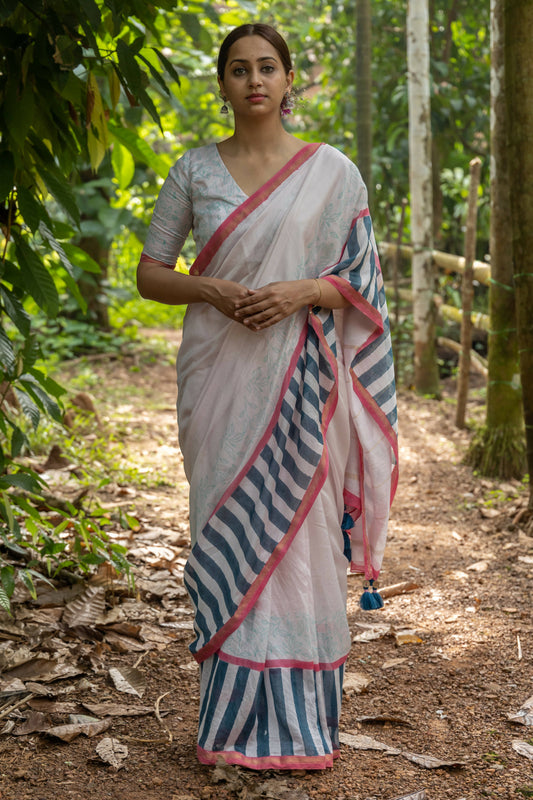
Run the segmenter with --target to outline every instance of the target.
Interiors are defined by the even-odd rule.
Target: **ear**
[[[286,85],[287,90],[291,90],[292,86],[294,80],[295,74],[294,70],[291,69],[287,74],[286,79],[287,77],[287,87]]]
[[[220,91],[222,95],[225,95],[225,92],[222,80],[221,81],[220,77],[217,77],[217,79]]]

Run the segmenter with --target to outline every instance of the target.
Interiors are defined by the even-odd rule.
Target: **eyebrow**
[[[273,56],[265,56],[257,59],[255,59],[259,62],[269,60],[277,61],[277,59]],[[237,59],[238,58],[231,60],[230,65],[236,62],[245,63],[249,63],[247,59]]]

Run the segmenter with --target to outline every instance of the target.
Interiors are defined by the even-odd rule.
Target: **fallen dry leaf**
[[[125,653],[132,652],[140,652],[152,649],[150,644],[143,643],[131,637],[112,631],[110,631],[105,634],[105,640],[115,652]]]
[[[352,640],[354,642],[367,642],[379,639],[388,634],[391,630],[391,626],[387,624],[376,624],[378,625],[368,626],[367,629],[360,633],[355,635]]]
[[[420,644],[424,642],[417,634],[415,630],[402,630],[396,632],[395,635],[396,644],[399,646],[407,644]]]
[[[414,763],[427,769],[444,768],[444,767],[453,768],[462,767],[466,765],[466,761],[456,760],[444,760],[430,755],[413,753],[406,751],[402,751],[401,756]]]
[[[40,697],[31,700],[28,704],[31,709],[42,712],[53,713],[60,713],[67,714],[76,713],[79,707],[79,704],[75,702],[61,702]]]
[[[13,731],[13,735],[18,736],[28,735],[32,733],[45,731],[50,727],[50,723],[45,714],[38,711],[32,711],[24,722]]]
[[[111,717],[116,716],[139,716],[153,713],[154,709],[150,706],[128,706],[115,703],[91,703],[83,702],[82,705],[89,711],[97,716],[107,716]]]
[[[27,690],[25,684],[18,678],[6,681],[0,681],[0,697],[8,697],[12,695],[19,694],[26,692]]]
[[[390,659],[386,661],[381,665],[384,670],[393,668],[407,664],[408,658],[397,658],[395,659]]]
[[[369,736],[357,734],[352,734],[345,732],[341,732],[339,735],[339,741],[355,749],[370,750],[379,750],[391,755],[399,755],[402,751]]]
[[[70,724],[61,725],[49,728],[46,732],[46,734],[60,739],[66,742],[70,742],[78,736],[82,734],[90,738],[101,733],[109,728],[112,722],[111,718],[95,721],[90,723]]]
[[[516,752],[532,761],[533,761],[533,746],[527,742],[520,740],[513,740],[512,747]]]
[[[69,627],[82,626],[93,626],[105,610],[105,590],[99,586],[87,586],[84,591],[67,605],[64,611],[62,619],[63,623]]]
[[[123,667],[120,669],[113,667],[109,669],[109,674],[117,690],[126,693],[133,694],[141,698],[146,688],[146,683],[144,675],[141,671],[133,667]]]
[[[393,800],[429,800],[426,792],[424,789],[410,794],[401,796],[402,797],[393,798]]]
[[[118,771],[124,765],[122,762],[128,757],[128,750],[127,746],[116,739],[108,737],[104,737],[98,744],[95,749],[101,759],[112,766]]]
[[[373,679],[362,673],[356,672],[350,672],[345,674],[343,684],[343,691],[348,697],[352,694],[359,694],[366,690],[366,689]]]
[[[528,726],[533,725],[533,695],[523,703],[523,704],[519,711],[508,715],[509,721]]]

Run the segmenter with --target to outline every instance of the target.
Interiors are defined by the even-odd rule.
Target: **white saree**
[[[195,638],[190,648],[201,666],[201,698],[198,755],[203,764],[219,759],[253,768],[325,768],[338,753],[338,730],[344,664],[351,644],[346,615],[346,565],[372,579],[378,577],[384,550],[389,510],[397,481],[396,409],[392,360],[383,285],[363,184],[355,165],[328,145],[307,145],[273,178],[251,197],[244,197],[203,242],[191,273],[233,280],[253,289],[275,281],[322,277],[330,280],[351,304],[345,309],[306,308],[265,331],[252,332],[202,302],[188,307],[178,359],[178,416],[180,439],[190,490],[192,552],[185,570],[185,582],[195,608]],[[145,247],[146,255],[171,263],[164,247],[157,250],[155,229]],[[159,236],[167,223],[156,213]]]

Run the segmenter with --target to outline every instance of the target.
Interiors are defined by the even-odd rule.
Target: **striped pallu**
[[[381,566],[389,507],[395,488],[396,458],[394,381],[383,285],[364,192],[357,170],[333,148],[309,146],[227,219],[200,254],[192,272],[227,278],[253,286],[290,278],[286,271],[294,264],[295,277],[327,277],[350,302],[351,308],[339,312],[318,308],[300,312],[258,336],[201,304],[188,309],[181,354],[180,394],[191,429],[183,432],[183,452],[191,487],[194,546],[185,569],[185,583],[195,608],[195,640],[190,648],[201,665],[201,697],[198,756],[206,764],[219,758],[253,768],[324,768],[338,755],[338,730],[344,665],[351,642],[345,614],[346,571],[341,524],[345,508],[352,515],[352,566],[374,578]],[[205,363],[206,331],[215,332],[209,370],[198,379],[199,363]],[[228,364],[236,364],[228,381]]]

